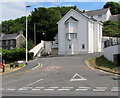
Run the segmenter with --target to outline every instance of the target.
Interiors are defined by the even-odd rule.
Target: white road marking
[[[58,89],[58,91],[69,91],[71,89]]]
[[[8,89],[5,90],[13,91],[17,89],[8,88]]]
[[[39,89],[30,89],[33,90],[41,90]]]
[[[74,87],[60,87],[63,89],[72,89]]]
[[[30,89],[34,87],[32,87],[21,87],[23,88]]]
[[[44,89],[46,87],[34,87],[40,89]]]
[[[75,90],[78,91],[86,91],[91,88],[89,87],[77,87],[79,88]]]
[[[76,89],[76,91],[87,91],[89,89]]]
[[[38,69],[37,68],[42,66],[43,65],[39,63],[38,66],[35,67],[30,70]]]
[[[85,61],[86,65],[93,70],[97,70],[95,69],[89,65],[89,63],[86,59]]]
[[[49,87],[47,88],[56,89],[60,87],[58,87]]]
[[[84,89],[89,89],[91,87],[79,87],[77,88]]]
[[[20,90],[27,90],[29,89],[22,88],[18,89],[18,90],[22,91]]]
[[[42,80],[44,79],[42,78],[32,83],[27,85],[28,86],[30,86],[41,81]]]
[[[5,90],[5,88],[0,88],[0,90]]]
[[[120,88],[116,87],[113,87],[111,91],[114,92],[119,92],[120,90]]]
[[[84,78],[83,77],[76,73],[72,78],[70,81],[79,81],[88,80]],[[77,79],[75,78],[78,77]]]
[[[43,89],[46,91],[53,91],[55,89]]]
[[[108,88],[106,87],[96,87],[96,88],[92,90],[94,91],[104,91]]]

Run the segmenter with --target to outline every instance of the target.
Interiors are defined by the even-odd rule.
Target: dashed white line
[[[84,89],[90,89],[90,87],[79,87],[77,88]]]
[[[96,88],[92,90],[94,91],[104,91],[108,88],[106,87],[96,87]]]
[[[116,87],[113,87],[111,91],[113,92],[117,92],[120,91],[120,88]]]
[[[39,89],[30,89],[35,91],[37,90],[41,90]]]
[[[74,87],[60,87],[63,89],[72,89]]]
[[[69,91],[71,89],[58,89],[58,91]]]
[[[54,89],[43,89],[46,91],[52,91],[56,89]]]
[[[76,91],[87,91],[89,89],[76,89]]]
[[[0,88],[0,90],[5,90],[5,88]]]
[[[40,89],[44,89],[46,87],[34,87]]]
[[[27,90],[29,89],[21,88],[17,90],[19,90],[19,91],[23,90]]]
[[[21,87],[23,88],[30,89],[34,87],[32,87]]]
[[[49,87],[47,88],[56,89],[60,87],[58,87]]]
[[[5,90],[13,91],[17,89],[8,88],[8,89]]]

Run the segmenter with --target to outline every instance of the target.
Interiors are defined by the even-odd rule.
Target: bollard
[[[13,68],[13,63],[10,63],[10,69]]]
[[[5,72],[5,67],[3,63],[3,71],[1,72]]]

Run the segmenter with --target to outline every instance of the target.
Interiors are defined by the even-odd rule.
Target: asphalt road
[[[86,58],[93,57],[101,55],[100,53],[95,53],[93,54],[88,54],[72,56],[51,57],[41,58],[35,59],[37,60],[30,61],[27,67],[15,72],[10,73],[3,75],[2,80],[2,92],[3,96],[118,96],[118,77],[111,74],[106,73],[96,70],[94,70],[87,66],[84,61]],[[37,63],[42,63],[43,65],[41,66],[37,66],[36,68],[32,68],[35,67]]]

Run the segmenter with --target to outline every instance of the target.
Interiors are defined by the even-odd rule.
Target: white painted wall
[[[109,20],[109,19],[111,15],[110,8],[107,12],[106,17],[106,21]]]
[[[88,37],[88,32],[87,25],[87,21],[84,17],[79,15],[79,14],[76,13],[71,11],[64,19],[63,17],[63,20],[59,22],[58,27],[58,42],[59,40],[58,48],[59,46],[58,50],[58,54],[78,54],[82,52],[86,52],[85,53],[88,51],[88,39],[87,41]],[[77,33],[77,39],[74,39],[70,41],[66,39],[66,32],[67,34],[66,30],[67,32],[65,25],[65,21],[71,16],[72,16],[79,21],[77,24],[77,32],[75,29],[75,33]],[[69,48],[69,45],[70,43],[73,48],[71,50],[67,49]],[[85,49],[82,49],[82,44],[83,44],[85,45]]]
[[[93,18],[99,21],[103,21],[102,22],[109,20],[109,19],[111,15],[111,13],[109,9],[106,14],[102,15],[102,17],[98,17],[98,15],[93,16]]]
[[[120,45],[114,45],[116,46],[111,46],[103,49],[104,56],[109,60],[113,62],[113,55],[116,54],[120,54]]]
[[[37,56],[37,57],[42,55],[41,54],[41,53],[44,48],[44,41],[40,41],[42,42],[40,43],[29,51],[29,52],[33,52],[34,53],[34,57]]]
[[[53,41],[44,41],[44,52],[47,53],[51,53],[51,46],[53,45]]]
[[[88,21],[88,49],[89,53],[93,53],[94,51],[94,45],[93,40],[94,42],[93,38],[94,40],[94,36],[97,36],[93,34],[93,22]]]

